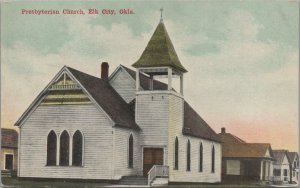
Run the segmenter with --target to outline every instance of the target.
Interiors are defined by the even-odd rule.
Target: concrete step
[[[163,186],[168,184],[168,178],[155,178],[153,182],[150,184],[153,186]]]
[[[123,176],[120,180],[118,184],[123,185],[147,185],[148,183],[148,179],[147,177],[139,176]]]
[[[16,171],[4,170],[2,170],[1,173],[1,177],[11,177],[16,175]]]

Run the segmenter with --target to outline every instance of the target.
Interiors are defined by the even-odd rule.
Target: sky
[[[1,126],[11,128],[24,111],[64,65],[72,67],[95,76],[100,76],[100,64],[104,61],[109,62],[111,74],[117,66],[121,64],[133,69],[132,64],[138,60],[159,22],[160,16],[160,8],[164,8],[163,15],[164,23],[180,60],[183,65],[188,71],[184,76],[184,98],[218,134],[223,126],[227,131],[249,142],[271,143],[273,149],[287,149],[297,152],[299,132],[298,125],[299,114],[298,107],[299,44],[298,2],[293,0],[285,1],[230,0],[184,1],[113,1],[74,1],[22,2],[18,1],[10,2],[2,2],[1,11]],[[133,10],[134,14],[98,15],[29,15],[21,14],[22,9],[30,10],[35,9],[59,10],[68,9],[81,9],[85,11],[92,8],[100,10],[108,8],[117,12],[121,9],[128,9]]]

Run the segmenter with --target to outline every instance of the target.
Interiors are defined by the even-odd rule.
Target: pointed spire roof
[[[132,66],[136,68],[147,67],[161,67],[168,66],[185,73],[187,71],[182,65],[178,57],[171,41],[167,32],[164,24],[162,20],[161,20],[142,54],[138,61],[133,64]]]

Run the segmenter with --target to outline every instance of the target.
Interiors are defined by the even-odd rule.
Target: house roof
[[[287,152],[288,160],[289,158],[290,163],[294,163],[292,162],[295,161],[295,160],[298,155],[298,153],[296,152]]]
[[[222,144],[222,157],[239,158],[265,158],[266,152],[267,152],[269,148],[271,152],[271,146],[267,143],[229,143],[227,144]],[[271,153],[271,157],[272,157],[272,153]]]
[[[215,132],[200,116],[185,100],[184,105],[184,127],[182,131],[184,135],[185,134],[188,135],[207,139],[215,141],[220,142],[220,140]],[[163,83],[156,80],[154,80],[153,85],[154,90],[163,90],[167,89],[167,85]],[[144,88],[149,88],[149,77],[145,76],[146,75],[141,74],[140,81],[141,87]],[[126,67],[121,65],[131,76],[134,79],[136,79],[136,72]]]
[[[115,122],[116,126],[120,126],[122,127],[139,129],[138,125],[135,122],[134,113],[130,107],[123,99],[113,88],[107,81],[87,74],[72,68],[68,67],[67,68],[72,74],[81,84],[93,98],[110,117]]]
[[[143,67],[163,67],[168,66],[178,70],[182,72],[187,72],[187,71],[180,62],[173,45],[166,30],[165,26],[163,22],[160,22],[142,54],[138,61],[133,64],[132,66],[136,68]]]
[[[283,163],[284,157],[287,156],[287,150],[273,150],[273,155],[277,162],[279,163]]]
[[[18,148],[18,134],[16,130],[12,129],[1,128],[1,147],[8,148]]]
[[[192,136],[204,138],[220,142],[220,140],[215,132],[190,105],[185,101],[184,102],[184,121],[183,134],[189,135]]]
[[[218,134],[221,140],[221,142],[228,144],[233,143],[246,143],[245,141],[238,137],[230,133],[220,133]]]

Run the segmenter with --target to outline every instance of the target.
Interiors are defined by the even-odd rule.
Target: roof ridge
[[[99,77],[95,76],[94,76],[90,74],[86,73],[74,68],[67,66],[65,67],[68,69],[72,69],[82,74],[84,74],[91,77],[104,81],[105,80]]]

